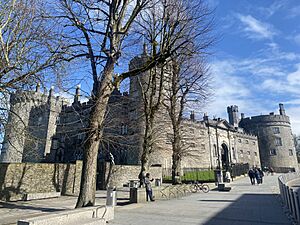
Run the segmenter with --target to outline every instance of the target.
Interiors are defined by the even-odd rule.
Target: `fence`
[[[298,184],[300,184],[300,174],[299,172],[297,173],[290,173],[279,176],[278,180],[279,182],[280,194],[282,201],[284,204],[288,209],[293,217],[297,222],[297,224],[300,224],[300,189],[299,185],[293,187],[291,184],[298,181]]]
[[[248,173],[250,167],[248,163],[244,164],[236,164],[232,165],[231,170],[231,176],[234,177],[240,176]]]

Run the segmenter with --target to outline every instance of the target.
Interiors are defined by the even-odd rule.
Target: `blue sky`
[[[284,103],[287,113],[290,117],[292,124],[293,133],[300,134],[300,0],[208,0],[209,4],[216,8],[216,23],[215,28],[220,38],[218,42],[214,47],[214,53],[211,60],[211,70],[214,82],[212,83],[214,95],[209,104],[204,110],[211,116],[227,118],[226,109],[227,105],[239,105],[239,111],[244,113],[247,116],[266,114],[273,112],[278,113],[278,103]]]

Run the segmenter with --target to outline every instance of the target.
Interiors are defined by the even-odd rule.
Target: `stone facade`
[[[229,117],[229,123],[224,119],[210,119],[205,114],[202,121],[196,121],[193,112],[190,118],[183,120],[182,128],[184,147],[186,151],[182,160],[181,168],[213,169],[222,167],[226,169],[234,164],[247,163],[251,166],[261,166],[261,160],[263,166],[299,168],[294,162],[295,149],[291,145],[291,132],[289,118],[286,116],[282,105],[280,111],[283,115],[272,115],[243,118],[239,119],[237,106],[229,106],[227,110]],[[90,102],[80,102],[80,89],[77,87],[73,103],[68,106],[62,98],[54,97],[51,90],[48,96],[38,92],[25,92],[13,94],[11,100],[11,106],[14,113],[10,115],[10,122],[5,136],[4,145],[0,157],[3,162],[61,162],[68,163],[83,159],[83,144],[91,106]],[[114,90],[109,101],[104,127],[103,137],[99,151],[99,162],[110,160],[120,165],[135,165],[140,164],[145,123],[144,122],[142,92],[141,88],[147,81],[147,72],[130,79],[130,91],[122,93],[118,90]],[[172,147],[170,139],[172,135],[172,130],[166,110],[162,107],[155,119],[153,150],[150,156],[150,165],[160,165],[165,174],[170,174],[172,162]],[[144,54],[133,59],[128,67],[133,68],[147,57]],[[16,135],[15,128],[19,130],[25,130],[27,135]],[[270,156],[270,146],[279,153],[274,156]],[[280,137],[282,146],[274,146],[274,141],[279,142]],[[17,115],[24,119],[23,125]],[[275,127],[280,132],[274,134]]]
[[[110,164],[108,163],[103,163],[104,168],[102,169],[105,171],[102,175],[104,176],[100,178],[102,179],[98,179],[98,185],[100,185],[99,189],[105,189],[107,185],[107,187],[113,186],[117,187],[121,187],[125,184],[129,184],[127,183],[131,180],[137,180],[137,178],[140,172],[140,166],[138,165],[115,165],[110,169]],[[151,178],[155,179],[159,179],[162,180],[162,169],[159,165],[154,167],[150,167],[149,170],[150,175],[151,173]]]
[[[38,163],[0,163],[0,199],[5,201],[14,200],[23,200],[25,193],[37,193],[60,192],[67,195],[78,195],[80,186],[82,163],[81,161],[77,161],[76,164],[60,164]]]

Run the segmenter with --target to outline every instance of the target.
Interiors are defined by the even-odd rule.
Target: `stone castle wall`
[[[141,166],[139,165],[114,165],[112,168],[111,176],[108,185],[109,186],[121,187],[129,182],[129,180],[137,180],[140,172]],[[162,167],[150,167],[148,172],[149,172],[152,178],[157,179],[162,179]],[[107,162],[106,167],[105,179],[107,179],[109,171],[109,165]]]
[[[35,163],[0,163],[0,199],[5,201],[16,200],[22,200],[25,193],[36,193],[57,192],[61,192],[62,195],[78,195],[80,186],[82,165],[82,161],[76,161],[76,164],[57,164]]]
[[[298,169],[298,166],[296,154],[289,117],[285,115],[274,115],[265,115],[252,117],[243,119],[240,124],[245,130],[254,134],[258,136],[259,140],[259,145],[261,162],[263,166],[269,166],[275,168],[286,168],[286,167]]]

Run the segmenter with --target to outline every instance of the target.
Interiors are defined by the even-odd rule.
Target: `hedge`
[[[217,179],[215,177],[215,173],[213,170],[210,170],[206,171],[197,171],[185,172],[183,176],[181,176],[181,181],[184,182],[200,181],[201,182],[213,182]],[[163,178],[163,182],[170,182],[172,181],[172,177],[170,176],[166,176],[164,177]]]

